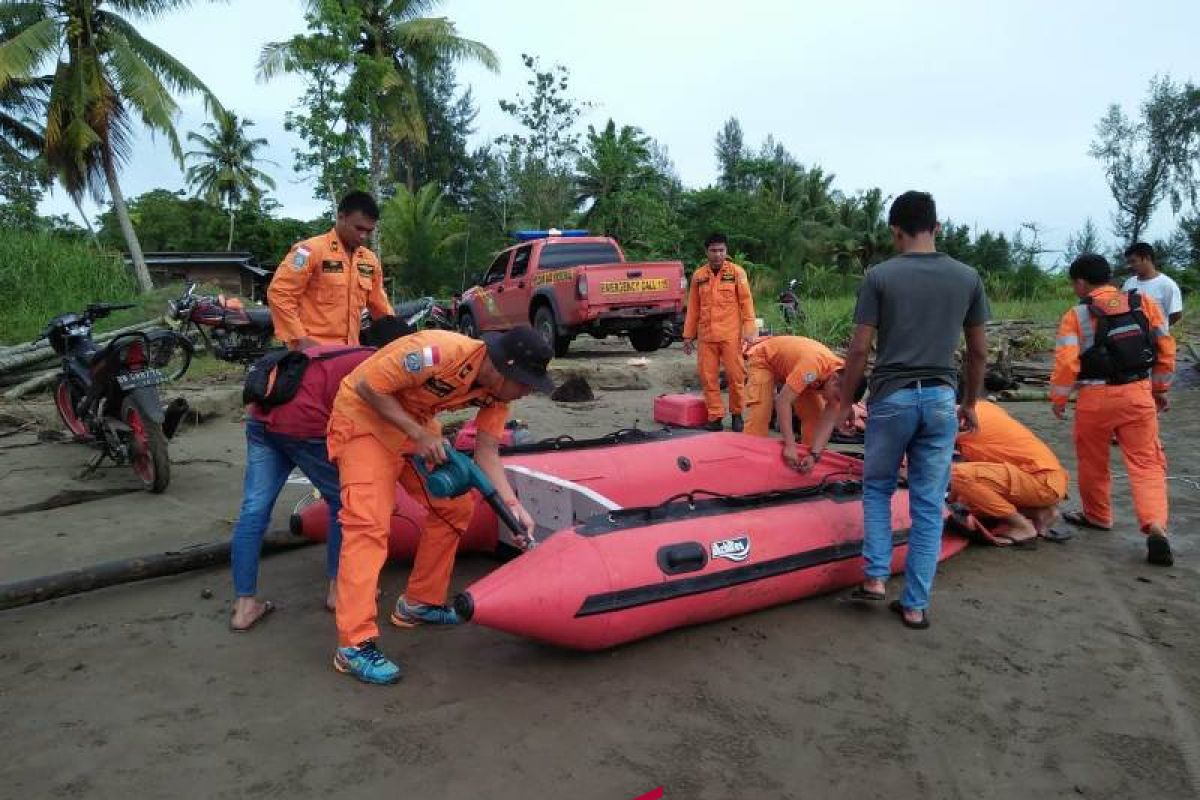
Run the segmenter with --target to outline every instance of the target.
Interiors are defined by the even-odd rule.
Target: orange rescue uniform
[[[1051,402],[1064,409],[1073,390],[1078,387],[1074,428],[1078,467],[1077,479],[1084,514],[1096,524],[1113,525],[1111,502],[1110,443],[1115,434],[1125,463],[1137,519],[1143,532],[1153,523],[1166,528],[1168,517],[1165,455],[1160,443],[1156,407],[1151,392],[1166,392],[1172,383],[1175,366],[1175,343],[1168,331],[1162,312],[1152,298],[1144,295],[1141,300],[1155,344],[1156,359],[1149,379],[1118,385],[1092,380],[1079,380],[1081,354],[1094,344],[1094,325],[1087,305],[1079,304],[1061,318],[1056,340],[1055,365],[1051,380]],[[1129,310],[1127,295],[1106,285],[1090,292],[1091,302],[1106,315]]]
[[[392,314],[392,308],[383,289],[383,274],[376,255],[368,248],[360,247],[352,254],[347,254],[335,230],[297,243],[276,270],[268,289],[268,300],[276,337],[294,349],[296,341],[304,337],[312,338],[321,344],[358,344],[362,309],[367,308],[373,317]]]
[[[342,507],[339,518],[344,532],[337,581],[336,621],[340,646],[354,646],[378,636],[376,594],[379,573],[385,561],[397,480],[412,497],[430,509],[404,596],[411,602],[440,605],[445,602],[458,541],[473,515],[474,504],[469,495],[446,499],[432,498],[408,457],[414,450],[408,435],[380,416],[354,389],[363,378],[374,391],[394,396],[406,411],[428,430],[439,434],[442,428],[434,417],[441,412],[477,405],[476,426],[499,440],[508,415],[508,404],[494,399],[485,389],[471,388],[487,355],[484,343],[452,332],[429,330],[394,340],[344,378],[333,407],[327,437],[330,458],[339,467]]]
[[[768,436],[773,411],[776,385],[784,383],[795,392],[794,410],[801,423],[801,442],[810,445],[818,421],[825,407],[821,391],[829,377],[844,367],[844,361],[823,344],[815,340],[797,336],[772,336],[752,345],[747,352],[747,369],[748,373],[746,403],[748,411],[744,432],[755,436]]]
[[[683,338],[697,340],[699,375],[710,421],[723,419],[725,412],[719,385],[719,370],[723,365],[729,389],[730,413],[741,414],[744,407],[745,368],[742,351],[742,338],[757,334],[753,300],[745,270],[727,259],[716,272],[706,263],[697,268],[691,278]]]
[[[950,494],[952,500],[964,504],[976,516],[998,518],[1010,516],[1020,509],[1036,509],[1054,506],[1065,498],[1070,477],[1053,452],[1031,431],[994,403],[980,400],[975,407],[980,427],[975,432],[959,434],[956,444],[966,461],[953,464],[951,473]]]

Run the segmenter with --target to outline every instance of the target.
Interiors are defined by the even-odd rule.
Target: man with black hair
[[[744,345],[753,341],[758,332],[751,290],[744,269],[727,259],[727,240],[723,234],[714,233],[705,240],[707,262],[696,269],[691,278],[683,336],[684,353],[689,355],[696,351],[698,338],[698,371],[706,403],[708,416],[707,430],[722,431],[725,409],[720,390],[719,373],[722,366],[728,383],[732,430],[743,431],[744,387],[746,376],[742,352]]]
[[[855,314],[856,325],[847,357],[843,382],[854,387],[862,378],[873,342],[878,335],[878,352],[870,383],[864,457],[864,537],[865,579],[854,595],[857,599],[884,600],[891,567],[893,540],[891,504],[902,462],[907,455],[908,490],[911,521],[903,596],[891,605],[908,628],[928,628],[927,606],[941,546],[944,503],[958,427],[971,432],[978,427],[975,407],[983,382],[987,351],[984,325],[990,313],[981,278],[975,270],[935,250],[935,238],[939,227],[934,200],[928,193],[909,191],[895,198],[888,219],[898,256],[869,269],[860,288]],[[820,457],[837,422],[849,414],[853,399],[844,392],[839,406],[825,409],[809,453],[801,462],[801,471],[808,471]],[[954,355],[963,334],[967,342],[966,376],[961,403],[956,416],[955,400],[958,372]]]
[[[1078,388],[1074,428],[1081,510],[1064,514],[1064,520],[1087,529],[1110,530],[1113,524],[1111,504],[1110,445],[1114,434],[1122,452],[1139,527],[1147,537],[1147,560],[1154,565],[1171,566],[1174,558],[1167,537],[1168,509],[1165,456],[1160,442],[1157,415],[1169,408],[1168,393],[1175,369],[1175,344],[1166,327],[1166,320],[1156,301],[1135,291],[1124,293],[1109,285],[1112,268],[1101,254],[1083,254],[1070,265],[1069,274],[1073,290],[1082,302],[1061,317],[1056,340],[1055,364],[1051,380],[1051,400],[1056,417],[1064,420],[1071,393]]]
[[[362,310],[366,307],[373,318],[392,315],[392,308],[383,289],[383,273],[377,257],[365,244],[377,225],[380,213],[374,198],[366,192],[354,191],[343,197],[338,207],[336,224],[328,233],[296,243],[277,268],[268,289],[268,300],[276,337],[293,349],[300,350],[321,344],[358,344]]]
[[[1182,317],[1183,307],[1182,293],[1176,281],[1157,270],[1154,249],[1149,243],[1137,242],[1125,250],[1126,263],[1134,274],[1126,280],[1122,290],[1127,292],[1136,288],[1143,297],[1152,297],[1166,318],[1167,326],[1178,323]]]

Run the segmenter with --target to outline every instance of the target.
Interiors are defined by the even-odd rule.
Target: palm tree
[[[47,76],[33,78],[14,78],[0,82],[0,157],[8,157],[22,161],[33,159],[45,149],[44,131],[35,119],[45,114],[45,106],[52,80]]]
[[[399,186],[395,195],[383,204],[380,225],[382,236],[389,252],[394,253],[394,261],[400,265],[405,283],[419,291],[433,291],[437,289],[433,282],[446,276],[436,274],[438,264],[444,261],[447,250],[464,239],[465,235],[442,211],[443,193],[437,185],[430,183],[411,193],[404,185]]]
[[[232,250],[236,212],[245,201],[257,202],[264,193],[263,187],[274,189],[276,184],[272,178],[256,168],[253,164],[260,163],[256,152],[269,144],[265,138],[248,139],[247,129],[255,124],[247,119],[239,119],[235,113],[218,114],[218,124],[204,123],[205,135],[194,132],[188,133],[188,140],[197,144],[201,149],[186,153],[185,158],[193,161],[186,174],[187,185],[195,190],[197,197],[226,210],[229,217],[229,234],[226,250]],[[274,163],[263,159],[262,163]]]
[[[652,163],[651,140],[638,127],[622,126],[618,133],[613,119],[609,119],[604,129],[599,133],[589,124],[584,154],[577,161],[576,194],[575,202],[577,206],[590,201],[591,205],[581,219],[586,225],[595,216],[604,217],[609,201],[623,191],[644,189],[657,181],[659,177]]]
[[[369,137],[371,190],[380,199],[388,145],[399,141],[422,147],[427,143],[427,132],[416,84],[416,73],[432,69],[438,62],[476,61],[492,71],[498,70],[498,57],[482,43],[458,36],[454,23],[447,18],[421,16],[436,7],[440,0],[305,0],[311,27],[347,40],[355,56],[349,70],[347,92],[365,111]],[[298,70],[298,55],[312,35],[299,35],[287,41],[266,44],[261,52],[258,67],[259,80],[269,80],[279,73]],[[336,14],[327,7],[332,3]]]
[[[45,63],[53,63],[54,71],[46,112],[44,151],[48,166],[76,203],[86,193],[99,203],[107,189],[127,243],[140,290],[150,291],[150,278],[118,180],[119,170],[131,154],[134,120],[138,117],[151,131],[165,135],[176,158],[182,162],[182,152],[174,124],[178,109],[171,92],[200,93],[211,111],[220,111],[220,104],[201,80],[174,57],[141,36],[131,22],[108,8],[145,18],[189,5],[188,0],[41,0],[0,4],[0,27],[8,38],[0,46],[0,84],[33,77]]]

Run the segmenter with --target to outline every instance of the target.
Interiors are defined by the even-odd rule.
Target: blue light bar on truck
[[[589,231],[576,229],[560,230],[554,228],[547,230],[533,230],[517,231],[513,232],[513,236],[516,240],[521,242],[552,237],[585,237],[590,235]]]

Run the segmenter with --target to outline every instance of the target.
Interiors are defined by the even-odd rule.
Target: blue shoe
[[[402,678],[402,668],[387,658],[378,648],[374,640],[369,640],[359,645],[352,647],[339,647],[335,652],[333,666],[339,672],[351,675],[363,682],[381,685],[395,684]]]
[[[453,626],[462,624],[463,620],[452,607],[420,603],[408,603],[403,595],[397,600],[395,608],[390,618],[393,625],[400,627],[410,628],[423,624],[438,626]]]

